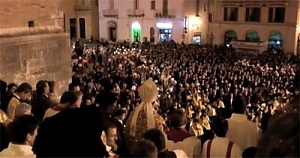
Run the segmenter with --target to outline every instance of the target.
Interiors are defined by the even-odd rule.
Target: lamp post
[[[211,44],[211,46],[213,46],[213,42],[214,38],[213,31],[210,36]]]
[[[185,38],[187,33],[188,33],[187,28],[187,16],[185,16],[184,19],[184,25],[182,37],[182,42],[184,43]]]

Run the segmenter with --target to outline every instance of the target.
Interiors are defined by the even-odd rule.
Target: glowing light
[[[157,26],[159,28],[171,29],[172,27],[172,23],[157,23],[156,27]]]
[[[141,29],[141,27],[139,23],[137,22],[133,22],[131,26],[133,29]]]
[[[199,18],[201,17],[197,17],[191,16],[193,17],[189,17],[189,27],[193,29],[198,29],[199,26],[202,25],[203,21]]]
[[[279,45],[280,43],[280,41],[275,42]]]

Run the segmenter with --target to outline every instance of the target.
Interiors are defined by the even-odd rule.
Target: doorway
[[[116,42],[117,38],[117,23],[113,21],[109,21],[107,24],[108,30],[108,40],[114,42]]]
[[[150,43],[154,43],[155,41],[155,30],[152,26],[150,29]]]
[[[81,18],[79,19],[80,29],[80,38],[81,38],[85,39],[86,37],[86,22],[85,18]]]
[[[133,24],[132,22],[131,30],[132,42],[140,42],[141,32],[141,27],[139,23],[138,22],[134,22]]]
[[[70,37],[71,39],[76,38],[76,18],[70,18]]]
[[[201,33],[195,33],[193,37],[193,44],[195,44],[200,45],[201,43]]]
[[[171,33],[172,33],[171,29],[159,29],[160,34],[159,37],[160,41],[163,42],[167,42],[171,41]]]

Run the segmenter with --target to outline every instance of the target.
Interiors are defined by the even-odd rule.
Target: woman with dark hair
[[[36,95],[34,99],[33,97],[32,106],[32,112],[37,119],[42,120],[47,109],[51,106],[49,96],[49,90],[50,90],[48,82],[49,81],[41,80],[36,84]]]

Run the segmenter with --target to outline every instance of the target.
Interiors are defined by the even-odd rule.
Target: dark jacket
[[[101,122],[101,114],[93,107],[89,108],[79,108],[63,111],[53,116],[46,119],[41,125],[38,130],[38,134],[36,137],[34,145],[32,151],[39,157],[102,157],[107,156],[106,149],[100,138],[101,134],[103,130],[103,126]]]
[[[41,121],[41,119],[42,121],[46,110],[51,107],[50,103],[50,99],[47,96],[43,95],[38,95],[40,96],[35,96],[37,97],[33,99],[32,104],[32,111],[33,115]]]

